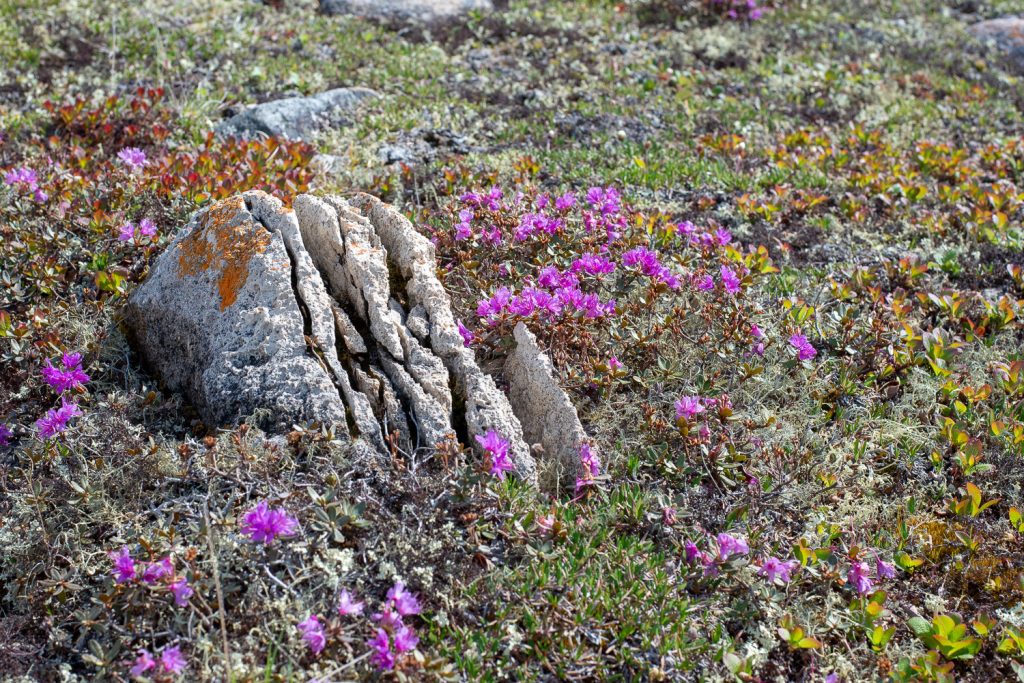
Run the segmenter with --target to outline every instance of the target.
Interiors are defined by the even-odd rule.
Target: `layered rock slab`
[[[514,329],[515,347],[506,359],[504,371],[509,384],[509,400],[523,428],[525,439],[532,444],[541,444],[546,457],[553,457],[568,471],[577,476],[582,473],[579,454],[581,446],[589,440],[570,398],[557,382],[550,358],[539,347],[536,338],[523,323],[519,322]]]
[[[186,394],[206,422],[213,425],[236,423],[256,413],[265,415],[264,424],[285,430],[293,424],[314,420],[338,425],[345,434],[346,409],[327,369],[309,352],[305,339],[306,322],[292,281],[292,262],[280,226],[267,226],[255,217],[242,196],[235,196],[199,212],[159,258],[146,281],[130,296],[125,316],[144,361],[156,372],[168,389]]]

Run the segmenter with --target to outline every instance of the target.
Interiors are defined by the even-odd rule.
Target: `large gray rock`
[[[323,13],[331,15],[349,14],[389,20],[415,21],[429,23],[453,19],[472,10],[488,11],[493,9],[493,2],[489,0],[320,0],[320,8]]]
[[[300,140],[307,139],[326,128],[345,124],[363,101],[378,96],[374,91],[366,88],[338,88],[307,97],[290,97],[253,106],[217,125],[215,130],[220,136],[250,138],[262,135]]]
[[[494,430],[509,441],[514,473],[531,483],[536,481],[536,467],[516,411],[491,377],[482,371],[458,331],[447,294],[437,277],[434,247],[399,211],[366,194],[352,198],[297,196],[293,211],[263,192],[248,192],[201,211],[158,260],[149,278],[130,299],[127,317],[142,354],[170,389],[185,392],[210,424],[232,423],[262,410],[272,427],[288,428],[292,423],[310,420],[333,423],[347,435],[346,425],[379,454],[440,447],[456,438],[454,424],[466,425],[468,446],[480,450],[476,438]],[[541,397],[550,404],[558,388],[549,375]],[[547,447],[553,437],[543,434],[537,439]]]
[[[287,244],[296,236],[283,234],[294,228],[275,221],[266,224],[256,217],[244,198],[236,195],[199,212],[159,258],[146,281],[130,296],[125,318],[134,335],[140,354],[170,390],[184,392],[210,426],[235,423],[257,412],[266,413],[265,425],[286,429],[294,423],[315,420],[336,425],[345,434],[346,410],[329,370],[312,353],[305,340],[305,329],[313,323],[304,317],[305,305],[292,283],[292,258]],[[261,197],[249,196],[258,205],[254,212],[266,218],[268,208]]]
[[[1024,15],[1019,16],[1008,16],[980,22],[969,27],[969,32],[980,40],[992,43],[1003,57],[1008,65],[1018,73],[1024,75]]]
[[[590,441],[580,422],[577,412],[569,397],[555,379],[553,366],[549,358],[538,346],[535,337],[521,321],[514,329],[515,347],[506,359],[504,371],[510,386],[509,401],[523,428],[524,436],[529,443],[542,445],[546,457],[555,458],[574,478],[582,473],[579,451],[581,445]]]

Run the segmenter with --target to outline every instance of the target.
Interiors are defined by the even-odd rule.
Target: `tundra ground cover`
[[[512,2],[509,10],[430,34],[315,14],[314,2],[275,8],[250,2],[166,3],[20,3],[2,12],[0,320],[0,538],[3,542],[0,671],[42,680],[82,678],[333,680],[372,677],[495,679],[996,680],[1018,677],[1024,657],[1024,495],[1021,331],[1022,85],[964,40],[964,23],[1011,10],[1010,3],[773,3],[753,22],[712,3]],[[503,475],[500,434],[489,441],[490,463],[459,449],[397,456],[389,468],[369,467],[312,424],[275,439],[250,426],[212,431],[139,367],[116,321],[119,307],[173,231],[200,205],[254,186],[285,196],[307,189],[370,190],[396,202],[434,239],[465,338],[485,366],[502,357],[515,321],[528,324],[549,352],[594,441],[579,481],[549,465],[536,492]],[[383,93],[353,123],[310,143],[218,141],[207,133],[224,108],[339,85],[371,86]],[[468,155],[385,167],[377,148],[446,127],[472,141]],[[311,161],[318,150],[340,157],[328,173]]]

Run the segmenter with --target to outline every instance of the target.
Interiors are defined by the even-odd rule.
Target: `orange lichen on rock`
[[[221,299],[220,310],[224,310],[232,305],[248,279],[250,262],[253,256],[264,253],[271,241],[270,233],[250,219],[240,223],[232,220],[247,209],[241,197],[235,197],[215,203],[202,217],[198,226],[180,244],[178,267],[180,277],[195,276],[212,268],[220,269],[217,285]]]

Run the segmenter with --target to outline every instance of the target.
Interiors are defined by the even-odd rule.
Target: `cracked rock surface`
[[[968,29],[971,34],[980,40],[993,43],[1008,65],[1018,73],[1024,75],[1024,14],[1017,16],[1005,16],[980,22],[973,25]]]
[[[308,420],[334,425],[339,435],[357,437],[383,455],[395,450],[407,453],[460,440],[483,456],[476,438],[493,430],[509,441],[515,475],[535,483],[536,466],[528,444],[541,443],[546,451],[568,459],[585,437],[570,400],[553,379],[549,364],[525,329],[516,331],[517,348],[505,367],[513,390],[508,397],[482,369],[459,335],[448,295],[437,277],[434,247],[398,210],[367,194],[346,199],[299,194],[292,210],[263,192],[248,192],[200,210],[157,261],[148,279],[132,295],[125,315],[141,356],[169,389],[185,393],[209,425],[236,423],[255,414],[269,427],[283,429]],[[570,411],[557,419],[537,413],[548,410]]]

